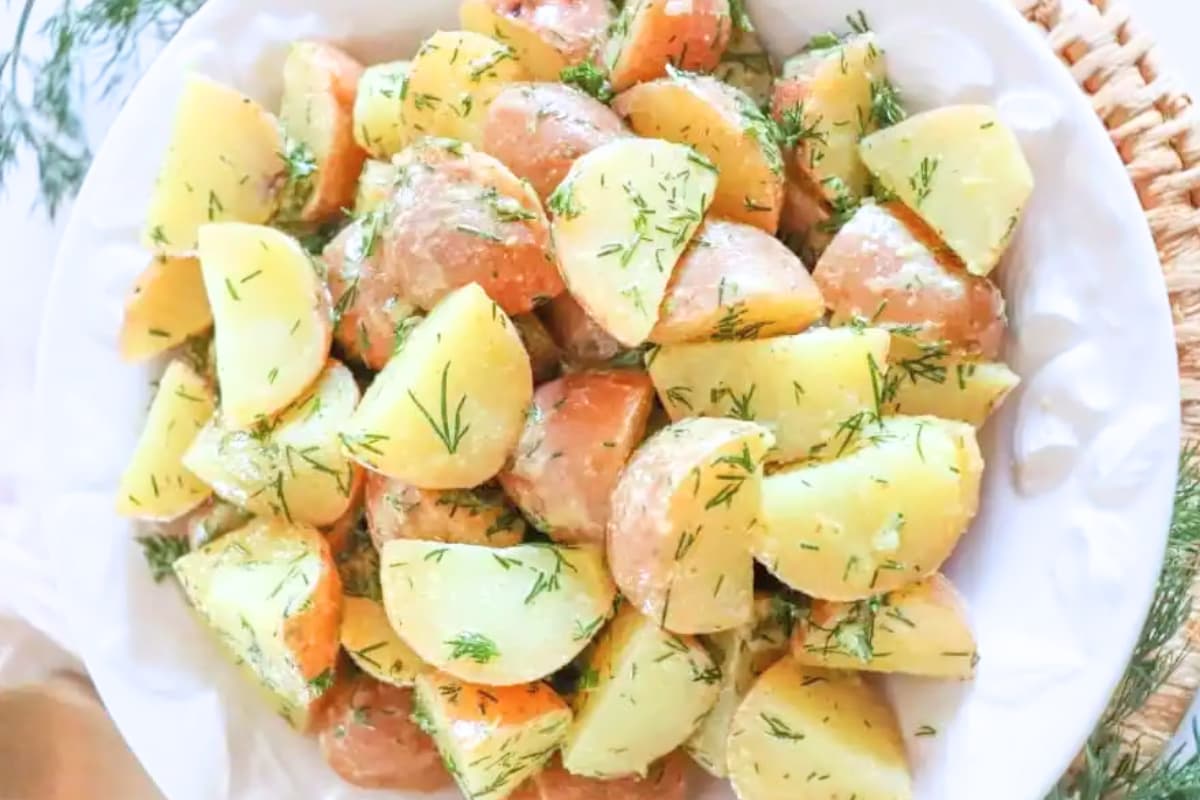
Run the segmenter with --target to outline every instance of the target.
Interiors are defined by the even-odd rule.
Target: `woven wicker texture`
[[[1193,441],[1200,430],[1200,122],[1193,112],[1191,100],[1162,68],[1152,40],[1139,28],[1125,5],[1107,0],[1014,0],[1018,10],[1047,36],[1049,45],[1065,62],[1107,128],[1138,193],[1157,246],[1171,301],[1180,366],[1185,437]],[[1174,734],[1200,684],[1200,649],[1194,648],[1167,684],[1137,717],[1126,734],[1130,740],[1138,740],[1145,755],[1156,755]],[[1200,645],[1200,603],[1183,635]]]

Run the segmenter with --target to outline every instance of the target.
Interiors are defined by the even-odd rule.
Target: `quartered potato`
[[[883,57],[874,34],[866,32],[838,41],[831,46],[811,49],[785,62],[781,79],[776,83],[772,100],[772,113],[796,144],[789,158],[794,177],[803,177],[807,185],[818,189],[827,201],[836,204],[856,200],[867,194],[868,174],[857,151],[860,140],[878,127],[872,108],[873,93],[887,75]]]
[[[677,265],[660,310],[660,318],[649,339],[658,344],[756,339],[800,332],[824,317],[825,301],[803,263],[777,239],[750,225],[710,218],[704,222]]]
[[[565,734],[572,715],[566,703],[545,683],[495,687],[467,683],[447,674],[433,671],[417,678],[414,720],[435,739],[444,761],[465,796],[474,800],[501,800],[510,795],[549,760]]]
[[[409,133],[404,124],[402,110],[408,75],[411,68],[411,62],[400,60],[369,66],[363,71],[358,83],[353,110],[353,133],[356,144],[373,158],[385,160],[398,153],[409,143]]]
[[[184,464],[224,499],[258,515],[279,517],[290,521],[325,526],[338,520],[350,507],[356,486],[362,479],[361,468],[343,454],[338,436],[339,427],[350,417],[359,399],[359,389],[352,373],[341,363],[331,359],[308,391],[277,417],[262,420],[249,430],[235,426],[222,411],[207,422],[184,455]]]
[[[865,202],[835,236],[817,264],[813,275],[832,313],[832,324],[843,324],[857,320],[901,332],[905,337],[928,343],[944,343],[950,350],[986,359],[996,358],[1002,346],[1006,331],[1005,303],[998,288],[989,279],[969,274],[908,210],[894,203],[885,207]]]
[[[973,676],[978,656],[976,643],[969,626],[963,601],[953,585],[942,575],[936,573],[925,579],[880,597],[851,603],[814,601],[809,614],[799,622],[794,635],[792,653],[797,663],[832,668],[903,673],[938,678],[967,679]]]
[[[584,659],[582,684],[573,700],[575,718],[562,746],[562,765],[573,774],[603,779],[648,775],[652,764],[684,743],[716,700],[719,689],[720,673],[706,650],[693,637],[680,637],[660,629],[656,623],[625,604]]]
[[[728,44],[712,74],[716,78],[740,90],[750,97],[757,108],[769,106],[776,74],[772,60],[760,40],[748,17],[743,14],[741,20],[735,19]]]
[[[197,230],[203,223],[218,221],[265,223],[277,209],[279,188],[286,173],[283,155],[285,148],[276,118],[250,98],[233,89],[199,75],[189,75],[176,111],[171,140],[153,192],[142,237],[143,244],[158,253],[177,256],[193,254],[197,246]]]
[[[649,768],[645,777],[632,776],[613,779],[599,779],[575,775],[564,769],[557,758],[542,770],[529,778],[511,798],[515,800],[685,800],[687,793],[687,759],[679,753],[673,753],[656,762]]]
[[[738,627],[751,621],[753,601],[753,560],[750,552],[751,534],[761,515],[760,492],[763,460],[774,439],[770,432],[757,424],[736,420],[696,418],[676,423],[656,433],[633,454],[612,494],[612,513],[607,532],[608,559],[616,585],[630,604],[668,630],[679,633],[706,633]]]
[[[979,362],[954,358],[931,358],[928,351],[909,358],[894,359],[888,373],[894,387],[888,406],[890,413],[914,416],[930,415],[969,423],[977,428],[982,426],[1021,380],[1006,364],[995,362]]]
[[[878,423],[864,422],[847,453],[831,461],[791,467],[763,479],[762,504],[765,525],[754,532],[754,551],[759,561],[787,585],[818,599],[855,600],[892,591],[934,573],[944,562],[977,511],[983,462],[972,426],[928,417],[888,417]]]
[[[662,346],[648,367],[662,403],[673,420],[694,416],[728,417],[759,422],[772,428],[776,438],[776,447],[768,455],[768,462],[786,462],[817,455],[845,444],[842,440],[855,418],[860,421],[875,407],[886,367],[889,337],[885,331],[872,328],[819,328],[795,335],[768,339]]]
[[[613,107],[638,135],[691,145],[716,166],[719,177],[711,208],[714,215],[760,228],[773,235],[778,227],[783,201],[784,162],[769,122],[751,98],[739,90],[711,77],[675,72],[669,77],[635,85],[615,98]]]
[[[654,397],[654,388],[645,373],[626,370],[576,373],[538,387],[510,467],[499,475],[500,484],[534,525],[558,542],[603,544],[610,511],[610,496],[631,453],[643,438]]]
[[[615,593],[598,547],[527,544],[505,548],[399,539],[386,542],[380,554],[384,604],[393,627],[424,661],[456,677],[488,685],[512,685],[541,679],[564,666],[585,647],[611,613]]]
[[[535,385],[544,383],[558,377],[561,371],[561,354],[557,344],[539,317],[532,313],[515,315],[512,320],[529,357]]]
[[[372,213],[384,206],[394,191],[399,171],[390,161],[369,159],[364,162],[359,179],[354,205],[353,212],[356,219],[365,219]]]
[[[177,258],[166,256],[155,256],[145,270],[139,275],[126,299],[119,339],[121,357],[129,362],[148,359],[184,342],[190,337],[203,332],[212,326],[212,314],[205,291],[199,264],[194,258]]]
[[[152,520],[170,520],[181,516],[205,501],[211,493],[209,487],[183,465],[184,453],[213,413],[215,402],[212,389],[204,379],[182,361],[176,360],[170,363],[161,379],[133,456],[122,476],[118,490],[116,509],[122,516]]]
[[[563,68],[591,60],[605,36],[613,17],[608,0],[464,0],[459,9],[460,22],[466,30],[493,37],[513,49],[516,59],[535,81],[557,81]]]
[[[316,529],[279,520],[255,520],[245,527],[225,535],[175,561],[174,570],[191,605],[215,633],[232,658],[268,693],[275,709],[297,729],[308,730],[315,726],[322,696],[333,684],[338,650],[338,627],[341,614],[342,586],[325,538]]]
[[[323,758],[339,776],[353,785],[368,788],[430,792],[449,786],[452,781],[432,740],[412,719],[414,707],[412,690],[386,685],[366,675],[340,676],[331,692],[318,739]]]
[[[215,344],[222,416],[231,426],[244,428],[292,403],[324,368],[332,339],[328,290],[307,253],[294,238],[273,228],[239,223],[219,223],[201,226],[198,250],[206,291],[216,325]]]
[[[406,136],[412,141],[422,136],[449,137],[477,146],[481,143],[483,126],[488,106],[496,94],[507,84],[528,80],[530,75],[517,59],[512,47],[481,34],[468,31],[438,31],[423,43],[412,62],[403,98],[402,117]]]
[[[391,626],[382,603],[374,599],[346,594],[343,601],[343,613],[339,635],[340,643],[355,664],[374,679],[400,687],[410,687],[419,673],[428,667],[412,649],[399,637]]]
[[[521,83],[506,87],[497,94],[489,107],[484,125],[481,149],[497,158],[510,168],[516,176],[529,182],[543,201],[547,200],[566,175],[576,159],[604,144],[628,134],[620,118],[607,106],[575,88],[559,83]]]
[[[624,347],[597,323],[569,293],[565,292],[552,300],[539,312],[553,338],[561,349],[564,357],[570,364],[578,366],[599,366],[609,362],[623,351]]]
[[[700,223],[712,199],[717,177],[714,165],[690,147],[652,139],[623,138],[604,145],[579,158],[547,204],[553,213],[552,229],[562,275],[575,300],[613,337],[629,347],[644,343],[657,321],[659,308],[675,264]]]
[[[743,800],[909,800],[912,796],[911,778],[897,722],[881,693],[855,674],[804,667],[784,658],[760,677],[736,713],[729,739],[729,773],[737,796]]]
[[[611,74],[611,81],[615,91],[622,91],[636,84],[664,76],[670,67],[695,72],[710,72],[718,65],[729,41],[733,26],[730,0],[694,0],[684,3],[667,0],[628,0],[624,5],[611,29],[604,57]]]
[[[374,472],[368,472],[365,490],[365,506],[371,538],[379,549],[391,539],[416,539],[502,547],[521,543],[526,528],[524,520],[498,488],[485,486],[472,489],[424,490]]]
[[[1000,120],[995,110],[986,106],[948,106],[919,114],[864,139],[860,148],[862,159],[881,185],[923,219],[972,274],[985,276],[995,267],[1012,238],[1023,209],[1033,189],[1033,175],[1014,134]]]
[[[439,489],[470,488],[483,483],[498,473],[517,444],[533,389],[529,359],[510,320],[477,284],[470,284],[447,295],[410,333],[403,347],[371,383],[355,413],[340,429],[344,451],[367,467],[420,488]]]
[[[288,181],[284,188],[280,212],[281,218],[318,223],[335,216],[352,204],[358,179],[366,154],[355,140],[354,110],[358,85],[363,72],[362,65],[344,52],[328,44],[310,41],[298,41],[291,46],[283,68],[283,95],[279,120],[288,139]]]

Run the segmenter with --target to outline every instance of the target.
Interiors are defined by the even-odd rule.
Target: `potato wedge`
[[[1004,299],[992,280],[967,273],[913,214],[898,204],[883,206],[865,202],[834,238],[819,260],[813,275],[832,313],[832,324],[869,320],[872,325],[899,331],[906,337],[929,343],[946,343],[953,351],[994,360],[1002,347],[1007,327]]]
[[[552,229],[558,253],[559,266],[568,288],[587,313],[616,339],[629,347],[643,343],[656,323],[660,306],[673,268],[709,207],[716,183],[716,171],[711,162],[690,147],[652,139],[624,138],[605,144],[578,159],[547,204],[554,213]]]
[[[508,86],[499,92],[489,107],[484,127],[481,149],[497,158],[509,167],[516,176],[529,182],[542,200],[546,201],[566,176],[571,166],[578,158],[600,146],[629,134],[620,118],[607,106],[573,87],[557,83],[525,83]]]
[[[413,650],[403,642],[391,627],[381,602],[369,598],[347,595],[343,601],[343,612],[339,635],[340,643],[353,662],[364,672],[379,681],[401,687],[411,687],[417,675],[428,667]]]
[[[733,417],[772,426],[777,446],[768,456],[769,462],[786,462],[819,455],[847,433],[847,421],[873,410],[883,377],[890,336],[881,329],[819,328],[795,335],[770,339],[663,346],[648,367],[662,403],[674,421],[691,416]]]
[[[855,600],[892,591],[930,575],[945,561],[977,510],[983,462],[973,427],[930,417],[888,417],[877,424],[862,422],[859,441],[848,453],[832,461],[794,467],[769,475],[763,482],[763,513],[766,525],[754,531],[755,557],[785,584],[818,599]]]
[[[538,387],[510,468],[499,475],[500,485],[537,527],[557,542],[588,543],[603,546],[610,509],[610,496],[631,453],[642,439],[654,397],[654,388],[645,373],[627,371],[585,372],[570,375]]]
[[[540,318],[532,313],[513,316],[513,322],[529,357],[535,385],[545,383],[558,377],[561,371],[561,356],[558,346]]]
[[[434,737],[445,763],[465,796],[479,800],[501,800],[513,793],[524,780],[538,771],[552,755],[564,736],[571,719],[570,707],[546,684],[541,682],[515,686],[493,687],[470,684],[444,673],[434,671],[419,676],[416,685],[416,706],[413,717],[423,729]]]
[[[1014,133],[1001,122],[995,110],[986,106],[948,106],[919,114],[865,138],[860,145],[861,159],[884,187],[925,221],[973,275],[986,276],[995,267],[1012,238],[1023,209],[1033,190],[1033,175]]]
[[[623,346],[598,324],[569,293],[565,292],[549,302],[540,312],[540,317],[544,320],[551,335],[562,350],[564,358],[571,364],[577,366],[597,366],[608,363],[622,352]]]
[[[361,468],[343,454],[338,437],[339,426],[349,419],[359,399],[359,389],[351,371],[332,358],[309,390],[283,413],[246,431],[232,425],[222,413],[212,418],[195,438],[184,457],[184,465],[224,499],[258,515],[279,517],[290,521],[323,526],[334,522],[349,509],[355,486],[362,479]]]
[[[978,361],[948,355],[945,346],[940,344],[916,344],[909,337],[894,336],[886,387],[886,413],[913,416],[927,415],[966,422],[978,428],[982,427],[993,412],[1020,382],[1020,378],[1003,363]]]
[[[605,36],[613,17],[608,0],[464,0],[459,9],[460,21],[464,29],[492,37],[514,49],[516,59],[535,81],[557,81],[563,68],[590,60]]]
[[[675,270],[660,310],[660,318],[649,339],[659,345],[712,340],[746,340],[798,333],[824,317],[825,302],[803,263],[777,239],[752,226],[709,218],[701,226]]]
[[[285,150],[276,118],[250,98],[237,91],[195,73],[187,78],[175,115],[171,140],[153,191],[142,236],[143,245],[158,253],[176,256],[195,254],[198,228],[204,223],[229,220],[250,223],[265,223],[275,211],[286,166],[282,156]]]
[[[225,535],[175,561],[174,570],[190,603],[245,672],[267,692],[276,710],[296,728],[303,731],[313,728],[322,695],[333,685],[338,649],[338,626],[341,613],[342,586],[326,540],[314,528],[273,520],[255,520],[245,527]]]
[[[909,800],[912,796],[911,777],[896,719],[881,693],[852,673],[841,673],[800,666],[790,659],[783,659],[761,676],[736,712],[729,740],[729,771],[735,792],[743,800],[826,800],[855,797],[865,800]]]
[[[199,264],[194,258],[177,258],[157,255],[138,277],[126,299],[119,339],[120,356],[127,361],[145,360],[183,343],[190,337],[204,332],[212,326],[212,314],[205,291]]]
[[[396,166],[389,161],[383,161],[368,159],[364,164],[360,175],[354,203],[354,217],[363,218],[385,205],[395,189],[399,171]]]
[[[369,468],[421,488],[446,489],[475,487],[496,475],[517,443],[533,389],[529,359],[510,320],[476,283],[451,292],[409,335],[405,344],[373,381],[354,415],[341,427],[342,444],[347,453]]]
[[[521,543],[526,529],[525,522],[499,489],[488,486],[459,490],[424,490],[371,471],[366,480],[366,513],[372,540],[378,549],[391,539],[416,539],[502,547]]]
[[[937,678],[970,679],[978,659],[976,642],[969,626],[963,601],[953,585],[941,574],[935,573],[927,578],[880,597],[849,603],[814,600],[810,613],[796,628],[792,649],[793,658],[801,664],[831,668],[903,673]]]
[[[757,227],[773,235],[778,228],[783,198],[784,168],[783,158],[766,117],[746,94],[712,77],[675,72],[669,77],[639,84],[623,92],[614,100],[613,109],[624,118],[636,134],[691,145],[716,166],[719,177],[711,208],[714,215]]]
[[[389,619],[403,640],[428,663],[462,679],[490,685],[512,685],[542,679],[571,661],[587,644],[611,613],[615,591],[607,573],[600,548],[529,544],[505,548],[399,539],[386,542],[381,552],[383,596]]]
[[[414,706],[412,689],[395,688],[365,675],[355,675],[347,678],[340,677],[331,692],[318,740],[322,755],[333,770],[348,783],[359,787],[431,792],[450,785],[452,781],[432,740],[411,718]]]
[[[614,580],[628,602],[669,631],[680,633],[709,633],[741,626],[751,621],[753,600],[753,560],[750,552],[751,530],[759,524],[762,462],[774,439],[765,427],[737,420],[694,418],[675,423],[654,435],[633,454],[611,496],[612,513],[607,532],[608,558]]]
[[[215,347],[223,417],[231,426],[244,428],[292,403],[309,386],[325,366],[332,338],[328,290],[309,257],[296,240],[282,232],[264,226],[235,223],[215,223],[200,228],[198,250],[206,291],[216,324]]]
[[[355,141],[354,109],[358,84],[363,71],[362,65],[343,51],[329,44],[312,41],[297,41],[291,45],[283,69],[283,94],[279,120],[288,138],[288,180],[284,187],[279,214],[281,219],[305,222],[320,222],[337,215],[352,204],[358,179],[367,153]]]
[[[117,513],[130,518],[166,521],[183,515],[205,501],[211,494],[209,487],[183,465],[184,453],[213,413],[215,402],[212,390],[205,380],[180,360],[174,360],[168,366],[160,381],[135,450],[119,484],[116,503]]]
[[[731,1],[727,0],[696,0],[686,4],[674,3],[669,0],[632,0],[624,5],[610,30],[610,37],[605,49],[605,61],[609,69],[614,90],[622,91],[638,83],[652,80],[666,75],[669,67],[696,72],[710,72],[718,65],[732,33]]]
[[[411,65],[401,113],[406,136],[412,141],[422,136],[450,137],[476,146],[481,144],[484,121],[488,107],[495,96],[505,85],[529,79],[529,74],[517,59],[513,48],[487,36],[468,31],[437,31],[422,44]]]
[[[680,637],[660,629],[654,621],[642,616],[629,605],[623,605],[587,656],[583,668],[584,681],[573,701],[575,717],[562,747],[562,764],[572,774],[603,779],[648,775],[652,763],[683,744],[715,702],[719,689],[719,671],[706,650],[693,637]]]
[[[403,103],[411,62],[402,60],[372,65],[363,70],[357,88],[353,110],[353,131],[356,144],[374,159],[387,160],[401,151],[411,140],[403,120]]]
[[[542,770],[534,775],[512,796],[513,800],[685,800],[687,793],[687,759],[676,751],[651,765],[645,778],[629,777],[605,780],[573,775],[562,767],[560,759],[556,758]]]
[[[740,20],[735,19],[728,45],[721,57],[720,62],[713,71],[713,76],[741,91],[751,98],[755,106],[761,108],[769,106],[776,74],[776,70],[771,58],[762,44],[755,29],[744,14]]]

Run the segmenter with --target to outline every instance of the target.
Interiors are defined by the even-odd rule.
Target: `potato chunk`
[[[319,737],[322,756],[334,771],[350,784],[361,787],[431,792],[450,785],[451,779],[432,740],[411,718],[414,707],[412,690],[393,687],[365,675],[357,675],[344,679],[340,677],[331,693]]]
[[[672,270],[710,205],[716,183],[716,171],[711,162],[689,147],[659,140],[627,138],[605,144],[578,159],[548,203],[554,214],[552,228],[562,274],[574,298],[612,336],[629,347],[643,343],[653,328]]]
[[[584,681],[573,701],[575,717],[562,748],[562,764],[572,774],[604,779],[636,775],[646,777],[652,763],[684,743],[716,700],[720,675],[708,652],[693,637],[680,637],[660,629],[656,623],[625,604],[588,654],[584,666]]]
[[[972,274],[985,276],[994,268],[1012,238],[1023,209],[1033,190],[1033,175],[1014,134],[999,119],[995,110],[985,106],[948,106],[919,114],[864,139],[860,148],[863,161],[884,188],[895,196],[929,225]]]
[[[203,223],[228,220],[262,224],[272,216],[278,204],[278,190],[285,172],[284,146],[276,118],[253,100],[235,90],[196,74],[187,78],[176,112],[171,140],[153,192],[142,237],[143,244],[157,252],[176,256],[193,254],[197,246],[197,230]]]
[[[342,594],[341,585],[327,542],[315,528],[273,520],[255,520],[245,527],[225,535],[175,561],[174,570],[191,605],[219,638],[230,656],[268,693],[276,710],[297,729],[308,730],[314,725],[322,696],[334,682]]]
[[[449,137],[478,146],[482,139],[482,131],[487,109],[495,95],[507,84],[530,79],[529,73],[517,60],[512,48],[487,36],[467,31],[438,31],[424,42],[412,62],[403,101],[402,116],[406,136],[413,140],[421,136]]]
[[[763,481],[763,510],[765,526],[755,531],[755,556],[787,585],[820,599],[854,600],[891,591],[932,574],[943,564],[976,512],[983,464],[974,430],[969,425],[926,417],[889,417],[877,424],[863,423],[858,441],[848,454],[828,462],[797,466],[771,475]]]
[[[543,201],[547,200],[567,174],[572,164],[581,156],[608,142],[629,135],[620,118],[607,106],[573,87],[556,83],[524,83],[507,86],[495,98],[489,108],[483,132],[482,149],[502,161],[520,178],[529,181]]]
[[[339,635],[340,644],[357,666],[374,679],[400,687],[412,687],[417,675],[428,667],[425,662],[399,637],[391,626],[382,604],[374,599],[346,594],[343,601],[343,613]]]
[[[972,677],[977,659],[977,646],[968,624],[965,607],[959,593],[943,575],[935,573],[927,578],[880,597],[850,603],[814,601],[809,615],[800,621],[793,640],[793,656],[798,663],[831,668],[904,673],[931,677],[966,679]]]
[[[415,707],[413,717],[424,730],[433,736],[447,766],[465,796],[477,800],[501,800],[513,793],[524,780],[538,771],[551,756],[563,737],[571,720],[571,712],[564,701],[545,683],[495,687],[470,684],[444,673],[433,671],[417,677]]]
[[[889,370],[890,385],[894,386],[888,407],[891,413],[915,416],[930,415],[969,423],[977,428],[982,427],[995,409],[1019,383],[1020,378],[1003,363],[976,362],[954,358],[938,358],[936,351],[931,355],[927,352],[909,359],[894,360]]]
[[[873,91],[885,78],[884,59],[874,34],[868,32],[852,36],[831,46],[810,49],[784,63],[783,77],[776,83],[772,101],[772,113],[798,141],[789,158],[794,175],[803,177],[808,185],[818,189],[829,202],[836,203],[856,200],[867,193],[868,174],[857,151],[860,139],[878,127],[872,109]]]
[[[611,613],[615,591],[607,574],[600,548],[529,544],[504,548],[399,539],[386,542],[380,555],[384,604],[393,627],[410,647],[428,663],[462,679],[490,685],[510,685],[542,679],[566,664],[581,651]]]
[[[603,545],[610,511],[610,496],[631,453],[644,436],[655,390],[645,373],[627,371],[573,373],[538,388],[511,466],[498,477],[502,486],[534,524],[557,541],[568,543],[580,542]]]
[[[670,77],[636,85],[617,97],[612,106],[638,135],[691,145],[715,164],[719,177],[711,208],[714,215],[760,228],[772,235],[778,228],[783,198],[784,168],[782,155],[767,120],[751,98],[740,91],[711,77],[676,72]]]
[[[772,425],[777,447],[767,456],[770,462],[786,462],[820,454],[846,433],[846,421],[873,410],[884,372],[889,344],[889,335],[880,329],[819,329],[772,339],[663,346],[648,368],[662,402],[673,420],[691,416],[730,417]]]
[[[687,759],[676,752],[654,763],[643,778],[634,776],[604,780],[574,775],[564,769],[557,758],[545,768],[530,778],[512,798],[516,800],[684,800],[687,796]]]
[[[377,375],[351,419],[342,428],[342,443],[348,453],[369,468],[424,489],[470,488],[483,483],[498,473],[518,441],[533,388],[529,359],[510,320],[475,283],[452,292],[411,332],[404,346]]]
[[[409,142],[409,133],[403,122],[403,99],[411,66],[411,62],[402,60],[372,65],[364,70],[358,83],[353,110],[353,130],[355,142],[374,159],[386,160],[400,152]]]
[[[354,109],[358,84],[363,71],[362,65],[344,52],[328,44],[310,41],[299,41],[292,44],[283,68],[283,95],[279,119],[289,140],[289,180],[285,186],[280,212],[281,218],[310,222],[319,222],[333,217],[352,204],[358,179],[366,154],[354,139]]]
[[[648,81],[666,75],[669,67],[696,72],[710,72],[717,66],[728,43],[732,31],[731,0],[694,0],[686,4],[664,0],[631,0],[625,3],[611,30],[605,53],[605,60],[611,72],[611,81],[615,91],[622,91],[637,83]]]
[[[212,314],[205,292],[199,263],[193,258],[175,258],[157,255],[139,276],[126,300],[119,339],[121,357],[129,362],[147,359],[182,343],[189,337],[203,332],[212,326]]]
[[[610,5],[606,0],[464,0],[459,9],[460,22],[466,30],[494,37],[513,48],[516,59],[535,81],[557,81],[563,68],[590,60],[599,43],[603,41],[612,20]]]
[[[872,325],[900,331],[907,337],[930,343],[945,343],[955,351],[990,359],[997,357],[1006,334],[1005,302],[999,290],[989,279],[968,274],[909,211],[895,203],[885,207],[866,202],[841,229],[820,258],[813,275],[833,313],[832,324],[869,320]]]
[[[855,797],[865,800],[908,800],[912,797],[911,778],[897,722],[883,695],[856,675],[803,667],[785,658],[761,676],[736,713],[729,741],[729,771],[736,795],[744,800],[829,800]]]
[[[367,476],[365,505],[371,538],[378,549],[391,539],[416,539],[502,547],[521,543],[526,529],[525,522],[500,489],[493,486],[454,490],[424,490],[373,472]]]
[[[760,522],[762,462],[774,439],[768,430],[751,422],[698,418],[676,423],[660,431],[639,448],[622,473],[612,496],[612,512],[607,535],[609,565],[621,593],[632,605],[670,631],[681,633],[707,633],[736,627],[751,621],[753,596],[753,560],[750,553],[751,531]]]
[[[170,520],[183,515],[203,502],[212,493],[207,485],[184,466],[183,455],[212,414],[215,406],[214,394],[206,381],[183,362],[176,359],[170,363],[161,379],[133,456],[122,476],[117,495],[116,511],[123,516],[151,520]]]
[[[826,303],[803,263],[777,239],[752,226],[709,218],[702,225],[677,266],[660,311],[660,318],[649,339],[659,345],[710,340],[744,340],[798,333],[823,317]]]
[[[339,427],[350,417],[359,399],[359,389],[352,373],[342,363],[332,360],[303,397],[275,418],[262,420],[252,429],[242,429],[231,424],[225,415],[219,413],[204,426],[184,456],[184,464],[224,499],[258,515],[280,517],[290,521],[319,525],[331,524],[348,511],[355,486],[361,479],[361,468],[342,453],[338,436]]]
[[[219,223],[202,226],[199,233],[199,255],[205,287],[216,325],[215,347],[223,417],[234,427],[244,428],[292,403],[324,368],[332,340],[329,294],[306,251],[292,237],[269,227],[236,223]]]

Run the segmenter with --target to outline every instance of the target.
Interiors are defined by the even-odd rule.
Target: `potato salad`
[[[459,30],[433,31],[407,59],[367,65],[329,41],[295,41],[287,53],[275,109],[198,73],[187,76],[142,233],[148,263],[129,294],[118,344],[126,359],[164,364],[142,433],[115,494],[118,512],[136,521],[155,579],[172,576],[212,638],[296,732],[314,737],[329,768],[354,785],[421,793],[456,785],[467,800],[683,800],[690,760],[747,800],[906,800],[914,790],[904,739],[938,730],[902,731],[875,673],[969,681],[980,658],[963,601],[941,569],[978,511],[984,463],[976,433],[1019,379],[1002,361],[1006,302],[991,276],[1013,238],[1034,183],[1016,138],[989,106],[907,109],[888,75],[886,54],[861,13],[781,61],[765,51],[740,0],[483,0],[463,0]]]

